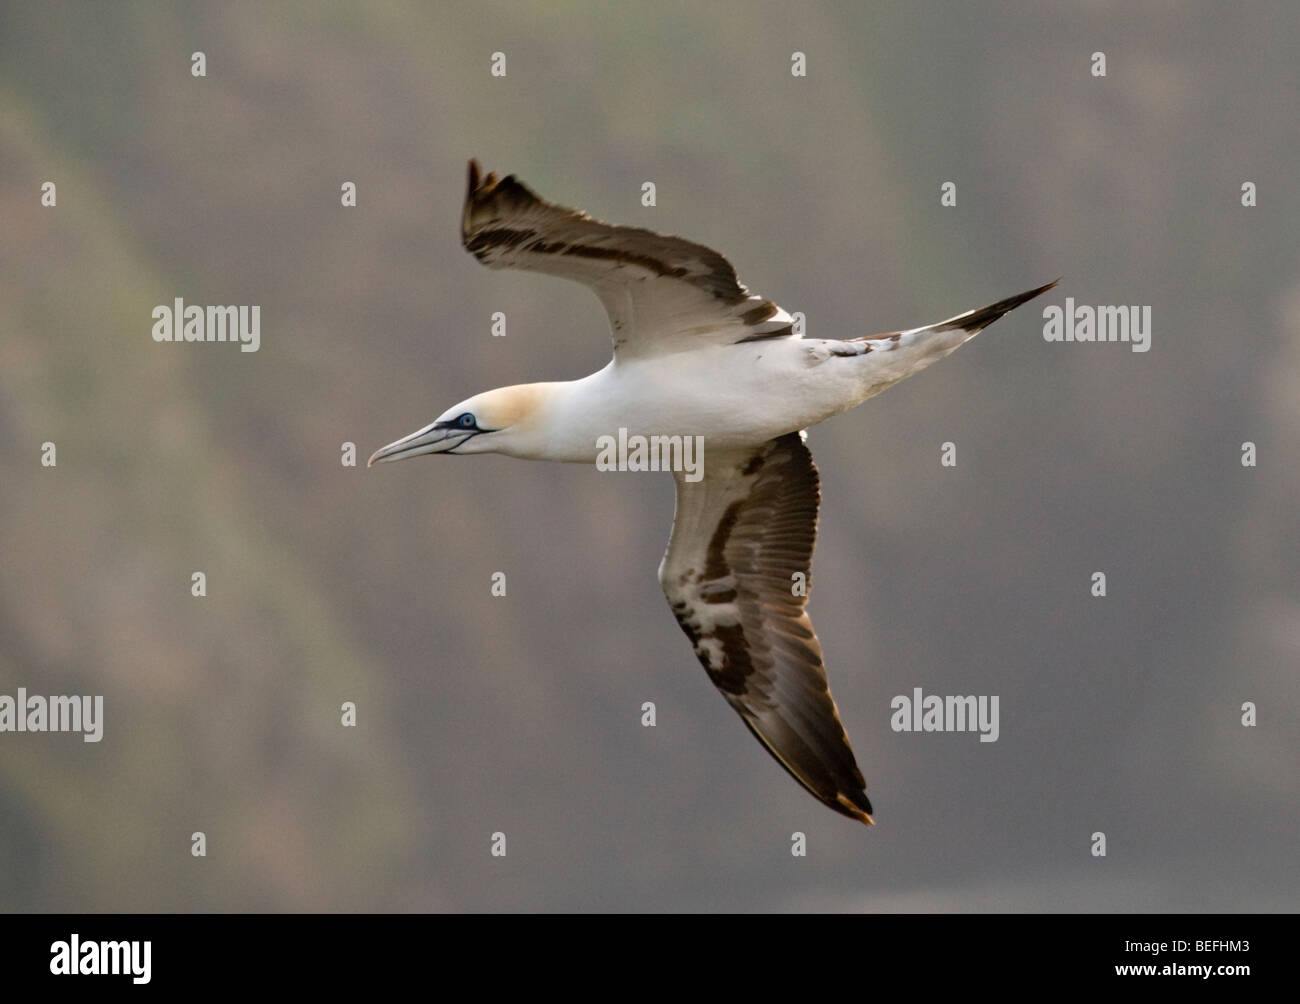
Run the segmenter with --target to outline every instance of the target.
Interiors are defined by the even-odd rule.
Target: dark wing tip
[[[829,744],[815,750],[802,736],[788,737],[782,742],[780,735],[760,728],[756,722],[742,714],[742,719],[769,754],[812,796],[835,812],[868,825],[874,825],[872,805],[866,793],[866,784],[837,714],[833,712],[838,737],[827,737]]]
[[[481,197],[484,187],[480,164],[476,159],[470,158],[468,165],[468,177],[467,188],[462,215],[462,243],[467,242],[471,232],[474,211]]]
[[[869,826],[875,825],[871,814],[873,810],[871,804],[864,791],[847,793],[841,792],[837,794],[837,804],[833,806],[836,810]]]
[[[494,172],[483,173],[481,166],[476,159],[470,159],[468,170],[468,183],[462,218],[462,243],[468,246],[469,238],[484,224],[507,217],[511,213],[546,204],[512,174],[500,179]]]
[[[498,184],[497,175],[493,172],[483,173],[479,162],[472,158],[469,162],[467,198],[467,204],[476,204],[482,202],[493,193]],[[514,177],[511,177],[508,181],[512,181]]]
[[[836,735],[826,734],[820,737],[827,741],[811,743],[809,739],[795,731],[788,720],[782,718],[776,728],[765,726],[728,698],[744,723],[762,746],[785,771],[819,802],[838,813],[868,825],[874,825],[872,805],[866,793],[866,784],[832,701],[831,712]]]

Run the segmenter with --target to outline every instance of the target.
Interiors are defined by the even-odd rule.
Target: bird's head
[[[450,408],[430,424],[378,450],[369,458],[368,466],[431,453],[467,454],[482,453],[501,453],[517,456],[528,456],[537,434],[537,427],[550,393],[549,384],[524,384],[495,389],[478,394]]]

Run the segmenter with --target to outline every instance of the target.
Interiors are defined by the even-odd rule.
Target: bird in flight
[[[374,452],[367,466],[428,454],[496,453],[528,459],[595,464],[610,437],[698,437],[704,452],[694,473],[676,469],[676,508],[672,532],[658,575],[669,606],[711,680],[766,750],[815,798],[843,815],[871,825],[872,805],[828,684],[821,647],[806,609],[820,498],[819,476],[803,430],[861,403],[951,352],[1007,312],[1054,286],[1054,282],[929,326],[841,340],[803,337],[786,311],[742,285],[728,259],[706,246],[640,228],[608,224],[540,198],[512,175],[500,179],[471,160],[461,227],[463,247],[489,268],[535,271],[574,280],[592,288],[609,315],[614,359],[600,371],[575,381],[521,384],[487,391],[462,401],[419,430]]]

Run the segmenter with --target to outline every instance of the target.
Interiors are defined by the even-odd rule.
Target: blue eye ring
[[[460,428],[467,429],[471,429],[476,427],[476,418],[470,413],[464,413],[456,419],[456,423]]]

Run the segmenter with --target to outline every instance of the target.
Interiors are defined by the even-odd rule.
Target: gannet
[[[819,473],[806,443],[806,429],[857,405],[942,358],[1007,312],[1054,286],[1054,282],[929,326],[841,340],[803,337],[786,311],[743,286],[729,260],[706,246],[641,228],[607,224],[582,212],[545,201],[512,175],[500,179],[471,160],[461,226],[462,245],[488,268],[539,271],[580,282],[593,290],[609,314],[614,358],[602,370],[575,381],[521,384],[489,390],[454,405],[425,427],[374,452],[367,466],[423,455],[497,453],[519,458],[580,463],[596,463],[600,439],[616,435],[703,437],[702,476],[693,480],[676,470],[676,507],[671,536],[657,575],[670,606],[710,679],[766,750],[814,797],[837,812],[867,824],[874,823],[865,783],[829,689],[822,650],[806,609],[820,498]]]

